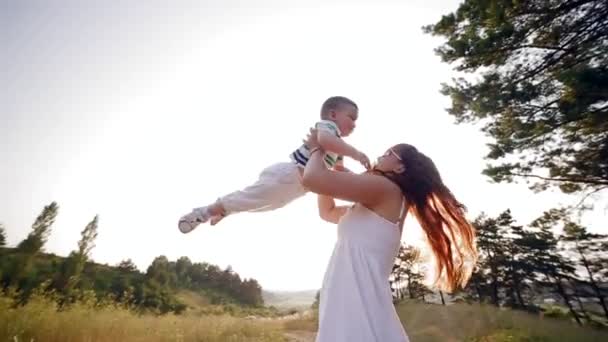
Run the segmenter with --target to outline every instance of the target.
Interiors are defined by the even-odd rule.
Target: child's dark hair
[[[323,104],[321,110],[321,119],[329,119],[330,112],[339,108],[346,105],[355,107],[358,111],[358,107],[355,102],[345,97],[341,96],[334,96],[327,99]]]

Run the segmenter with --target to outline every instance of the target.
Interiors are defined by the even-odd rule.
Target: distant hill
[[[265,305],[269,306],[273,306],[277,308],[284,309],[286,308],[303,309],[309,308],[313,303],[318,290],[289,291],[272,291],[262,290],[262,295]]]

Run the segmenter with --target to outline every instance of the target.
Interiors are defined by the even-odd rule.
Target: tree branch
[[[582,199],[572,208],[574,209],[579,208],[584,202],[587,198],[591,196],[591,195],[606,189],[608,188],[608,186],[602,186],[584,195]]]
[[[564,182],[581,183],[585,184],[602,185],[608,186],[608,180],[592,180],[580,178],[562,178],[564,177],[557,178],[545,177],[533,174],[529,174],[515,173],[510,172],[506,175],[512,176],[525,177],[536,178],[541,179],[547,181]]]

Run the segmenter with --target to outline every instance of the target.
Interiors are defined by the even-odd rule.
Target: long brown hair
[[[464,287],[468,281],[477,259],[477,255],[475,239],[476,235],[475,229],[465,217],[465,206],[458,202],[455,197],[443,182],[438,170],[432,160],[412,146],[407,144],[399,144],[392,148],[402,161],[406,171],[399,173],[382,173],[388,178],[398,185],[405,196],[408,206],[408,211],[414,215],[423,229],[435,259],[436,271],[436,277],[434,283],[439,289],[452,293],[456,288]]]

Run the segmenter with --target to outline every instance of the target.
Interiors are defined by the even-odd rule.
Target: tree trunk
[[[515,277],[514,279],[514,287],[515,293],[520,304],[522,308],[525,308],[526,306],[522,296],[521,291],[519,287],[519,282]]]
[[[490,263],[491,274],[492,284],[492,301],[495,306],[499,307],[498,275],[497,272],[496,265],[494,261],[494,258],[489,252],[488,255]]]
[[[579,247],[578,245],[578,241],[576,241],[576,247],[581,257],[581,259],[589,277],[591,285],[595,292],[597,297],[599,300],[600,304],[602,307],[606,318],[608,318],[608,308],[606,304],[605,299],[600,290],[593,276],[593,274],[591,270],[587,260],[582,251]]]
[[[414,294],[412,289],[410,276],[408,274],[408,285],[407,285],[410,298],[410,299],[414,299]]]
[[[579,292],[576,284],[574,280],[569,278],[568,282],[573,289],[574,297],[575,301],[576,300],[581,312],[583,316],[586,320],[588,322],[592,321],[591,320],[585,309],[583,304],[580,298]]]
[[[565,290],[562,285],[561,280],[559,276],[556,276],[555,282],[557,289],[558,292],[562,297],[570,312],[575,319],[577,323],[581,326],[583,325],[578,315],[574,309]]]
[[[492,277],[492,300],[494,305],[498,307],[499,305],[498,283],[498,282],[497,278],[495,274],[493,274]]]
[[[481,303],[482,305],[482,297],[481,290],[479,286],[478,281],[479,280],[475,279],[474,284],[476,291],[478,295],[480,305]]]

